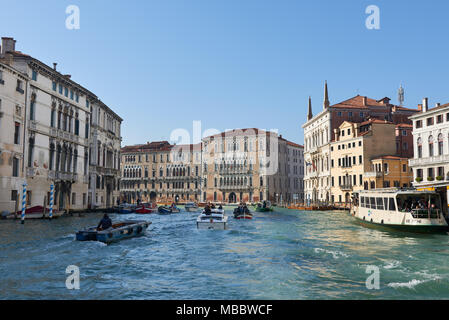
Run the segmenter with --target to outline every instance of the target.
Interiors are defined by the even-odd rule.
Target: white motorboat
[[[423,233],[444,232],[448,232],[448,225],[441,210],[442,206],[440,195],[432,191],[419,191],[412,189],[384,189],[362,190],[353,194],[353,201],[350,212],[362,225],[369,226],[380,226],[385,228],[413,232]]]
[[[188,212],[197,212],[199,208],[197,204],[194,202],[188,202],[185,206],[185,210]]]
[[[198,216],[197,221],[197,228],[200,229],[204,229],[223,230],[227,229],[227,222],[228,218],[225,214],[224,210],[222,209],[211,209],[211,213],[206,213],[203,209],[203,212]]]

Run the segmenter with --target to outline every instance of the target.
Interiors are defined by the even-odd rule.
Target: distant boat
[[[234,214],[234,218],[240,220],[244,220],[242,219],[248,220],[253,219],[253,216],[247,207],[241,211],[240,208],[235,208],[233,214]]]
[[[122,214],[129,214],[133,213],[136,208],[136,205],[124,203],[124,204],[119,205],[117,208],[117,213]]]
[[[270,201],[265,201],[262,203],[258,203],[255,208],[256,212],[268,212],[273,211],[272,205]]]
[[[199,208],[199,206],[194,202],[188,202],[185,206],[185,210],[188,212],[197,212]]]
[[[157,210],[157,205],[154,203],[144,203],[136,208],[134,211],[137,214],[148,214],[155,213]]]
[[[211,209],[211,213],[206,213],[203,209],[203,212],[198,216],[197,221],[197,228],[200,229],[204,229],[223,230],[227,229],[227,222],[228,218],[225,214],[224,210],[222,209]]]
[[[49,217],[50,211],[49,213],[49,208],[45,208],[45,213],[44,211],[44,207],[42,206],[36,206],[28,208],[25,211],[25,219],[48,219]],[[22,211],[17,211],[16,214],[12,213],[3,217],[4,218],[8,219],[12,219],[16,218],[20,219]],[[54,210],[53,208],[52,214],[52,218],[56,218],[62,216],[65,212],[64,210],[60,211],[61,210]]]
[[[112,225],[112,227],[106,230],[98,230],[97,227],[92,227],[76,232],[76,241],[98,241],[106,243],[109,243],[125,239],[139,236],[143,235],[145,231],[151,223],[146,221],[125,221],[121,222],[118,222]]]
[[[180,209],[175,206],[160,206],[158,209],[158,213],[161,214],[168,214],[179,213],[180,211]]]

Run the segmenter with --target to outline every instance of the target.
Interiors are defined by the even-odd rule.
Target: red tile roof
[[[396,107],[397,110],[407,111],[414,112],[418,112],[418,109],[412,109],[400,106],[398,106],[388,103],[390,99],[386,97],[382,99],[378,100],[358,95],[356,96],[344,101],[331,106],[329,108],[344,109],[368,109],[372,108],[379,109],[383,109],[387,110],[391,107]],[[364,98],[366,98],[366,106],[364,103]]]

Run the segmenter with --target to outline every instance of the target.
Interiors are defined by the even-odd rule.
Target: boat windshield
[[[441,209],[441,205],[440,198],[438,194],[422,194],[424,195],[416,194],[399,194],[397,198],[398,209],[403,212],[411,212],[418,217],[418,216],[423,216],[428,217],[430,213],[432,215],[438,214]]]

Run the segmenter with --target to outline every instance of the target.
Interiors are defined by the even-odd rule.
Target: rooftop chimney
[[[439,107],[440,105],[440,103],[436,103],[435,107]]]
[[[363,105],[366,106],[367,106],[367,98],[365,95],[363,98]]]
[[[424,98],[423,101],[423,112],[427,112],[428,110],[428,98]]]
[[[421,112],[422,112],[422,104],[418,104],[418,111]]]
[[[53,63],[53,67],[56,72],[57,63]]]
[[[6,37],[2,37],[2,42],[1,49],[2,47],[1,55],[3,56],[8,52],[16,51],[15,50],[15,46],[16,40],[12,39],[14,38]]]

